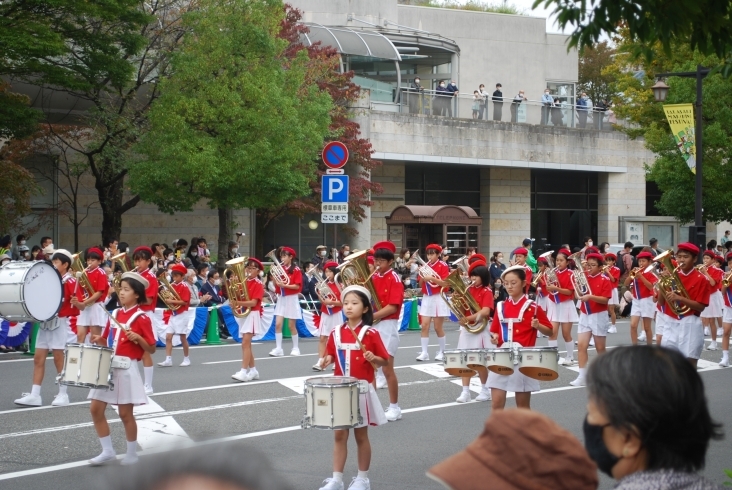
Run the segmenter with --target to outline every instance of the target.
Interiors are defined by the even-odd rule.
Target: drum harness
[[[510,348],[513,352],[513,360],[514,364],[518,364],[519,360],[519,350],[521,345],[513,342],[513,322],[522,322],[525,311],[535,302],[527,297],[526,301],[519,312],[518,318],[512,318],[508,319],[504,318],[503,309],[505,301],[498,302],[497,309],[500,324],[502,329],[501,333],[505,343],[506,338]]]
[[[129,357],[116,355],[116,351],[118,346],[119,338],[122,330],[131,330],[128,326],[141,316],[145,315],[145,311],[137,310],[124,325],[120,324],[123,328],[116,328],[115,337],[114,336],[113,346],[112,369],[129,369],[131,365],[131,360]],[[112,315],[116,322],[116,320],[119,309],[115,309]]]
[[[344,376],[350,376],[350,354],[352,350],[361,350],[358,343],[350,343],[346,344],[341,342],[341,328],[344,326],[342,325],[334,330],[334,335],[335,345],[337,352],[337,359],[341,367],[343,377]],[[358,334],[358,340],[362,341],[370,327],[370,326],[363,325],[360,332]],[[342,350],[345,354],[341,357]]]

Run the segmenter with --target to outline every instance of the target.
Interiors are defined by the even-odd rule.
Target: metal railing
[[[475,119],[585,129],[592,129],[600,131],[612,131],[615,125],[628,126],[627,121],[616,119],[612,110],[606,110],[596,107],[584,107],[561,101],[550,105],[534,100],[515,101],[510,97],[504,97],[496,101],[492,96],[476,98],[472,95],[462,94],[455,96],[446,96],[430,90],[416,91],[401,87],[397,106],[400,113],[441,116],[464,119]]]

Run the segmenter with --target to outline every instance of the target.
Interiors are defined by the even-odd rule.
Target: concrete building
[[[599,242],[623,243],[632,233],[659,236],[663,248],[683,240],[683,230],[672,219],[660,218],[648,222],[644,165],[655,159],[640,140],[632,140],[612,129],[612,113],[582,115],[575,110],[575,89],[578,77],[578,54],[566,48],[566,36],[546,33],[544,18],[400,5],[394,0],[291,0],[311,29],[302,42],[330,44],[340,52],[342,70],[353,70],[364,94],[353,112],[365,138],[369,138],[382,165],[370,177],[384,188],[362,223],[351,223],[359,233],[349,237],[336,225],[321,225],[318,215],[280,218],[264,233],[264,252],[284,243],[296,247],[301,257],[309,257],[317,245],[337,246],[346,241],[359,250],[388,237],[400,247],[422,248],[430,242],[444,243],[456,254],[477,245],[483,253],[514,248],[526,237],[536,238],[539,248],[581,244],[587,234]],[[216,212],[202,206],[195,212],[169,216],[158,213],[151,206],[140,204],[123,218],[123,239],[133,244],[203,235],[214,244],[217,230]],[[254,215],[246,209],[237,211],[238,228],[248,233],[241,248],[253,247]],[[83,244],[98,240],[100,217],[93,208],[82,228]],[[439,98],[434,92],[440,80],[457,82],[459,96]],[[54,232],[57,243],[66,244],[72,230],[59,218]],[[502,99],[473,97],[481,83],[491,95],[497,83],[502,83]],[[553,108],[543,107],[539,101],[546,87],[557,100]],[[409,88],[418,76],[424,91]],[[520,90],[527,100],[512,101]]]

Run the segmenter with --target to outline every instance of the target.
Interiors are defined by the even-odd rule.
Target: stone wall
[[[489,242],[483,244],[482,251],[487,252],[498,250],[508,253],[514,248],[520,245],[522,240],[530,235],[531,222],[530,217],[530,183],[531,171],[527,169],[505,168],[490,168],[490,190],[489,201],[490,205],[489,224]]]
[[[393,163],[389,162],[375,169],[372,173],[372,180],[381,184],[384,192],[380,195],[374,197],[374,204],[371,210],[371,228],[370,232],[371,244],[387,239],[386,219],[396,207],[405,204],[405,165],[400,163]]]

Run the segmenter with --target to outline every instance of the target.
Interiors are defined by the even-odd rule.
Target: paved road
[[[240,385],[229,378],[239,367],[241,348],[237,345],[192,348],[192,366],[155,369],[155,393],[138,416],[140,456],[188,444],[224,444],[231,440],[242,440],[267,454],[276,464],[276,468],[299,488],[316,488],[331,471],[332,433],[298,428],[304,408],[301,392],[303,379],[314,376],[311,366],[316,361],[317,343],[313,340],[301,341],[302,357],[267,358],[272,343],[253,346],[261,380]],[[370,430],[373,452],[370,476],[373,488],[437,490],[442,488],[424,476],[427,468],[461,449],[479,433],[490,410],[490,403],[457,404],[453,401],[460,394],[459,380],[446,376],[435,362],[419,363],[414,360],[419,351],[419,333],[409,332],[402,335],[397,361],[403,420]],[[90,421],[87,390],[69,387],[72,404],[68,407],[18,408],[12,401],[29,388],[33,363],[25,359],[14,360],[0,359],[0,490],[20,487],[29,490],[48,488],[51,478],[55,489],[100,488],[99,481],[107,476],[107,469],[87,467],[85,460],[98,454],[101,449]],[[581,425],[585,413],[586,389],[568,386],[577,373],[561,366],[559,380],[542,384],[542,391],[532,396],[532,409],[544,412],[581,439]],[[723,423],[728,433],[732,425],[732,370],[717,368],[718,352],[705,352],[702,372],[713,417]],[[732,467],[732,446],[728,439],[711,445],[704,474],[714,481],[724,482],[723,469]],[[119,454],[124,452],[124,431],[114,409],[108,409],[114,445]],[[610,346],[629,343],[627,322],[618,322],[619,333],[609,336]],[[45,403],[50,403],[57,389],[48,375],[41,392]],[[351,452],[345,474],[347,481],[356,474],[355,443],[351,442]],[[448,349],[457,343],[457,325],[447,324]],[[612,488],[612,482],[603,476],[600,488]],[[385,389],[379,392],[383,404],[389,403]],[[179,349],[173,355],[177,364],[183,358]],[[156,362],[164,359],[164,352],[156,353]],[[49,359],[46,369],[53,370]]]

